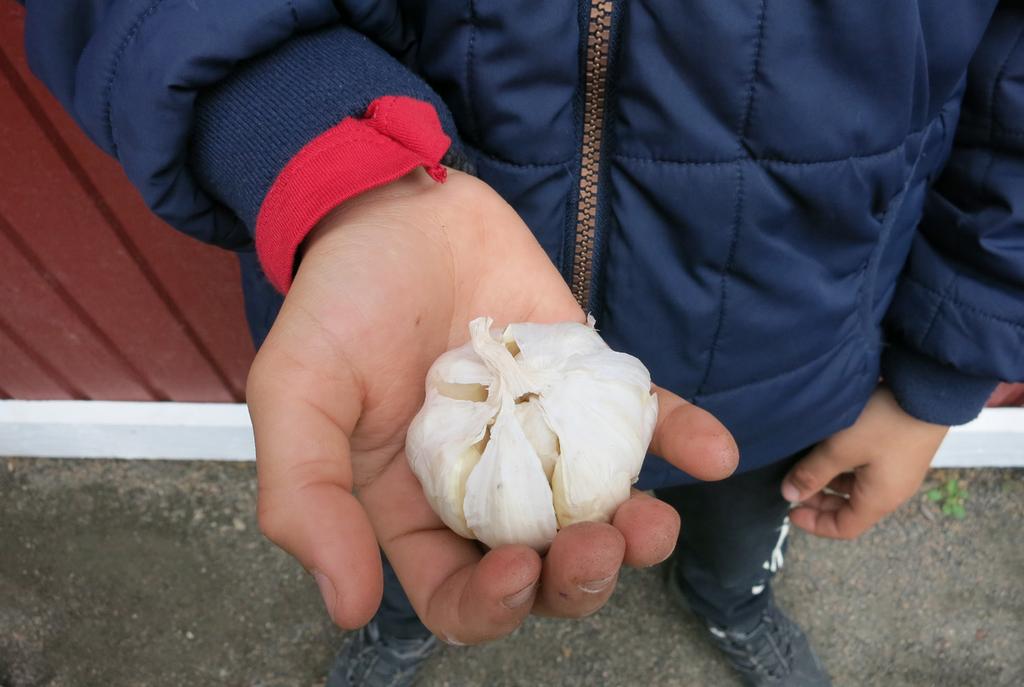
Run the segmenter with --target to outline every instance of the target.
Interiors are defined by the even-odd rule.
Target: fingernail
[[[451,646],[463,647],[468,645],[446,634],[442,633],[440,637],[442,641]]]
[[[330,579],[325,575],[319,571],[313,570],[312,574],[318,586],[329,616],[333,619],[335,606],[337,597],[335,589]]]
[[[507,608],[512,609],[520,607],[531,600],[537,589],[538,583],[536,581],[517,592],[505,597],[502,602]]]
[[[799,501],[800,495],[799,491],[795,486],[785,481],[782,486],[782,496],[790,503]]]
[[[615,580],[617,573],[614,573],[605,578],[582,583],[578,585],[578,588],[585,593],[594,594],[602,592]]]
[[[644,567],[650,568],[661,564],[668,560],[672,555],[675,551],[674,546],[673,549],[669,550],[667,554],[666,554],[659,560]]]

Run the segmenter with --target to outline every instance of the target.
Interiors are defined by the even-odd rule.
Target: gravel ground
[[[0,459],[0,687],[149,685],[309,687],[320,685],[331,658],[347,637],[326,622],[314,584],[289,558],[262,540],[254,521],[254,468],[243,464]],[[829,542],[796,533],[776,589],[781,602],[805,628],[838,685],[1024,686],[1024,471],[935,471],[928,479],[933,486],[955,475],[968,483],[967,518],[961,521],[945,518],[923,494],[856,543]],[[702,639],[696,623],[669,604],[657,570],[625,571],[616,596],[602,612],[579,622],[532,620],[507,640],[480,648],[445,648],[427,665],[421,684],[431,687],[538,685],[737,685]]]

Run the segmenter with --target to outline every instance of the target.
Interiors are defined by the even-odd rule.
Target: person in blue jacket
[[[117,159],[153,210],[183,233],[240,252],[250,325],[261,347],[247,386],[258,450],[260,527],[314,576],[333,621],[346,629],[366,625],[335,664],[329,685],[408,685],[439,637],[452,644],[480,643],[510,634],[531,613],[577,618],[598,610],[611,595],[621,565],[649,566],[669,557],[668,585],[706,624],[709,636],[749,685],[825,685],[830,681],[798,627],[775,606],[770,587],[790,524],[825,537],[855,538],[914,493],[948,427],[974,418],[999,380],[1024,380],[1024,6],[991,0],[924,3],[739,0],[527,0],[507,3],[397,0],[29,0],[25,36],[31,66],[97,144]],[[609,345],[642,358],[659,384],[660,423],[639,484],[661,498],[638,492],[610,522],[566,527],[543,559],[524,546],[482,550],[445,529],[430,509],[402,454],[405,428],[422,399],[424,371],[439,353],[465,340],[468,319],[486,313],[500,322],[581,320],[591,312]]]

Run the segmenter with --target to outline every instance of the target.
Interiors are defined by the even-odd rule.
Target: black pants
[[[771,601],[770,579],[781,566],[789,528],[788,515],[789,505],[780,494],[781,481],[796,461],[803,456],[803,452],[785,460],[720,481],[681,486],[655,491],[658,498],[670,504],[680,513],[682,525],[677,547],[676,581],[694,611],[716,626],[743,628],[753,623]]]
[[[717,626],[741,628],[754,622],[771,600],[770,579],[781,565],[789,525],[787,515],[789,506],[780,493],[781,481],[802,453],[763,468],[734,476],[722,481],[695,484],[656,490],[656,495],[680,513],[682,524],[677,550],[677,582],[695,612]],[[404,638],[425,636],[429,633],[417,618],[390,565],[385,561],[383,602],[375,619],[384,633]]]

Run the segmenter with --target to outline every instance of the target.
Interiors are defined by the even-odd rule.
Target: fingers
[[[817,536],[836,539],[851,539],[857,537],[868,529],[881,517],[882,513],[875,513],[864,507],[857,500],[828,495],[819,495],[823,497],[819,508],[801,505],[790,512],[791,523]]]
[[[846,473],[847,468],[832,451],[824,443],[815,448],[797,463],[784,478],[781,488],[783,497],[792,503],[799,502],[799,506],[790,511],[791,522],[796,526],[815,535],[829,538],[846,539],[856,537],[868,528],[874,521],[868,513],[863,501],[822,492],[826,488],[843,494],[852,495],[856,486],[856,475]]]
[[[782,496],[791,503],[805,500],[823,489],[846,468],[838,464],[831,454],[819,445],[796,463],[783,480],[781,488]]]
[[[482,556],[478,545],[449,531],[431,509],[404,456],[400,456],[375,480],[359,493],[382,545],[421,620],[440,638],[454,644],[473,644],[497,639],[514,631],[530,612],[557,617],[582,617],[597,611],[612,594],[621,564],[648,566],[666,559],[674,547],[679,527],[678,515],[671,507],[639,491],[616,513],[613,524],[583,523],[560,530],[543,560],[531,549],[519,546],[500,547]]]
[[[405,455],[400,453],[378,478],[361,490],[360,499],[366,508],[381,544],[416,612],[427,627],[444,640],[454,644],[475,644],[500,638],[514,631],[529,613],[541,578],[541,560],[537,553],[525,546],[506,546],[482,555],[478,544],[461,537],[447,528],[430,507],[417,480],[410,470]]]
[[[533,612],[542,615],[576,618],[587,616],[598,610],[609,598],[615,586],[626,548],[624,536],[614,527],[605,523],[586,522],[576,524],[559,531],[545,557],[539,596]]]
[[[630,499],[617,509],[611,524],[622,533],[625,543],[624,564],[635,567],[649,567],[665,560],[670,556],[677,542],[680,526],[680,519],[676,510],[664,502],[642,492],[634,490]]]
[[[443,640],[456,645],[475,644],[501,638],[515,630],[529,613],[538,591],[541,562],[536,552],[525,546],[508,546],[490,551],[477,562],[468,564],[447,577],[431,595],[425,611],[421,616],[425,624]],[[438,545],[443,547],[446,543],[438,541]]]
[[[319,397],[309,374],[271,345],[265,348],[250,375],[247,397],[253,424],[256,446],[259,488],[258,506],[260,527],[269,539],[296,558],[315,577],[332,621],[345,628],[355,628],[368,622],[379,604],[382,585],[379,552],[367,516],[350,491],[352,480],[347,433],[358,415],[358,401],[336,402]]]
[[[800,504],[800,507],[821,511],[834,511],[845,506],[848,499],[841,496],[821,492],[812,496]]]
[[[862,534],[877,522],[885,514],[875,499],[870,498],[857,474],[851,473],[843,473],[830,480],[823,490],[803,499],[799,505],[790,511],[791,522],[796,526],[817,536],[836,539],[852,539]]]
[[[676,545],[680,523],[678,514],[671,506],[642,492],[634,491],[631,498],[618,509],[610,526],[602,523],[582,523],[565,528],[559,532],[545,558],[541,589],[533,612],[544,615],[577,618],[592,614],[604,605],[612,594],[622,565],[649,567],[668,558]]]
[[[701,480],[718,480],[729,476],[735,469],[739,456],[737,445],[730,432],[710,413],[687,402],[678,396],[655,385],[654,389],[658,396],[659,415],[650,450],[685,472]]]
[[[839,495],[844,495],[848,496],[852,493],[856,478],[855,473],[849,472],[840,474],[827,484],[826,489]]]

